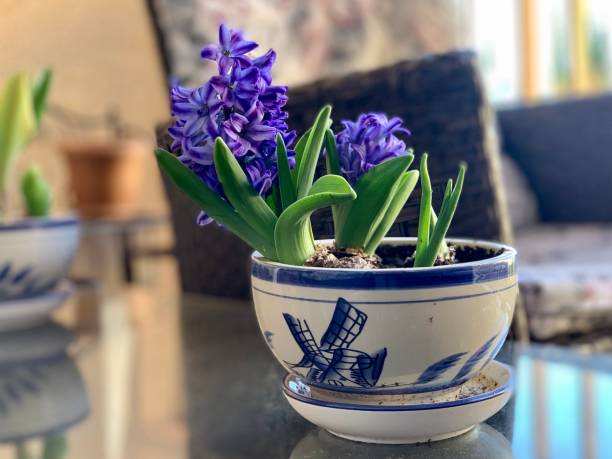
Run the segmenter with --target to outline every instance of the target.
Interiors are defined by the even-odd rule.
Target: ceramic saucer
[[[52,359],[63,354],[74,339],[73,333],[64,327],[56,323],[50,322],[24,330],[17,330],[0,332],[0,368],[4,365]]]
[[[338,436],[351,440],[373,443],[402,444],[442,440],[462,434],[494,415],[506,404],[513,391],[513,371],[511,367],[493,360],[474,378],[458,388],[442,391],[410,395],[360,395],[321,389],[309,386],[300,377],[290,374],[285,378],[282,389],[291,406],[304,418]]]
[[[0,301],[0,332],[12,330],[19,330],[29,328],[43,324],[47,320],[50,313],[63,304],[72,293],[74,289],[71,283],[67,281],[64,281],[55,288],[45,293],[32,297],[4,301]]]

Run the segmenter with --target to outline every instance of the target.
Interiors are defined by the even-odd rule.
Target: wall
[[[219,0],[153,0],[169,52],[169,61],[173,75],[194,86],[209,76],[214,66],[199,59],[199,52],[203,45],[217,40],[218,23],[224,22],[231,27],[243,28],[248,38],[261,43],[261,54],[272,46],[278,52],[274,71],[275,83],[293,85],[306,83],[325,76],[342,74],[353,71],[370,69],[402,60],[465,46],[469,42],[471,27],[470,2],[465,0]]]
[[[16,70],[24,69],[34,72],[47,65],[54,66],[55,80],[50,99],[52,103],[85,115],[101,115],[112,107],[116,107],[124,121],[152,139],[153,126],[168,115],[166,85],[151,26],[144,0],[0,0],[0,82]],[[41,138],[33,143],[20,161],[20,169],[28,162],[38,161],[50,179],[59,209],[68,208],[70,200],[65,168],[57,149],[57,141],[68,135],[104,135],[102,128],[91,131],[68,126],[49,113],[44,123]],[[144,171],[146,178],[141,200],[141,210],[149,212],[164,212],[165,204],[156,167],[151,160]],[[16,199],[14,191],[12,198],[14,208]]]

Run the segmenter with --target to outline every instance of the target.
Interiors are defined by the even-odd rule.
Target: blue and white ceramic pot
[[[0,301],[38,295],[51,289],[65,276],[69,268],[77,248],[79,237],[79,222],[75,216],[62,217],[29,218],[12,222],[0,222]]]
[[[309,384],[342,391],[372,393],[414,393],[445,389],[462,384],[485,366],[497,353],[505,340],[513,315],[518,289],[515,265],[516,250],[504,245],[481,241],[450,239],[453,244],[491,249],[499,253],[495,257],[478,261],[428,268],[369,270],[337,269],[292,266],[268,261],[257,253],[253,254],[252,285],[254,302],[260,328],[270,348],[280,363],[290,371],[303,376]],[[415,244],[415,238],[387,238],[386,244]]]

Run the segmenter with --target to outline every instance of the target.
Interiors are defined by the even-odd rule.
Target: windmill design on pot
[[[376,385],[382,372],[387,353],[386,347],[372,354],[350,348],[361,333],[367,321],[367,315],[342,298],[338,298],[332,318],[326,331],[322,336],[319,342],[316,341],[307,322],[296,318],[286,312],[283,315],[293,337],[304,354],[302,359],[297,364],[289,364],[294,368],[309,368],[307,378],[309,382],[321,383],[338,386],[353,385],[363,387],[372,387]]]

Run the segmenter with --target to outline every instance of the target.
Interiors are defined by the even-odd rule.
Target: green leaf
[[[6,183],[10,174],[10,169],[19,153],[33,137],[36,132],[37,125],[32,102],[32,89],[29,76],[24,73],[19,73],[8,80],[0,97],[0,195],[6,190]]]
[[[276,138],[277,144],[276,152],[277,156],[279,186],[282,205],[282,211],[290,205],[296,200],[296,192],[293,181],[291,177],[291,171],[289,165],[286,148],[282,136],[278,133]]]
[[[311,188],[308,196],[301,198],[286,209],[279,218],[275,230],[275,239],[279,262],[295,265],[300,265],[315,252],[315,246],[311,231],[310,216],[317,209],[355,199],[355,192],[344,178],[336,175],[325,175],[316,181]]]
[[[66,457],[68,450],[68,445],[67,440],[65,435],[58,435],[54,436],[50,436],[45,439],[42,459],[63,459]]]
[[[391,192],[392,200],[388,206],[383,218],[378,225],[375,231],[371,236],[365,246],[366,253],[373,254],[396,220],[415,187],[418,181],[419,175],[419,171],[408,171],[403,173]]]
[[[421,196],[419,220],[417,235],[417,243],[414,267],[428,266],[424,262],[426,252],[429,245],[429,237],[430,215],[432,203],[432,190],[431,183],[428,171],[427,162],[428,154],[424,153],[421,158],[420,167],[421,191]]]
[[[264,199],[269,208],[274,212],[277,217],[282,211],[282,206],[279,188],[277,184],[273,184],[270,189],[267,195]]]
[[[296,190],[298,199],[302,198],[308,195],[313,182],[317,163],[322,148],[325,132],[330,122],[331,106],[327,105],[319,112],[311,131],[298,167],[297,178],[297,183]]]
[[[273,240],[274,230],[277,218],[273,211],[251,185],[236,158],[221,138],[217,137],[214,148],[214,159],[216,171],[226,197],[241,217],[264,238]]]
[[[295,187],[297,184],[297,177],[300,166],[305,148],[309,138],[310,134],[312,131],[312,126],[303,134],[297,142],[294,149],[295,151],[295,163],[294,167],[291,172],[293,181]]]
[[[47,183],[44,179],[38,167],[34,166],[26,171],[22,177],[21,184],[22,194],[24,198],[28,215],[33,216],[48,216],[51,205],[51,194]]]
[[[334,135],[332,130],[328,128],[325,133],[326,164],[327,173],[330,174],[341,175],[341,171],[337,151],[337,147]]]
[[[47,99],[52,79],[52,71],[50,68],[46,68],[39,74],[33,84],[33,103],[36,120],[38,125],[40,125],[41,119],[47,105]]]
[[[436,225],[438,220],[437,215],[432,205],[430,217],[430,230],[429,235],[430,241],[433,234],[433,231]],[[438,256],[443,256],[447,254],[449,250],[447,245],[445,241],[443,240],[438,253]],[[446,192],[443,203],[446,201]],[[448,188],[448,183],[447,186]],[[452,183],[451,186],[452,188]]]
[[[214,219],[246,242],[267,257],[274,260],[276,256],[273,240],[266,239],[258,234],[226,201],[222,199],[212,190],[196,175],[184,165],[172,154],[158,147],[155,152],[159,166],[177,186],[203,210]]]
[[[442,208],[427,248],[419,258],[418,251],[415,261],[415,267],[433,266],[442,244],[450,226],[460,198],[462,191],[466,169],[466,164],[461,164],[459,168],[456,184],[448,196],[445,192],[445,197],[449,197],[442,203]],[[450,182],[450,187],[452,187],[452,182]],[[417,266],[417,259],[419,263]]]
[[[404,155],[384,162],[366,172],[356,183],[354,187],[358,197],[354,201],[335,206],[336,244],[340,247],[349,247],[357,249],[365,249],[366,244],[373,235],[382,220],[393,197],[391,193],[393,188],[402,174],[410,165],[414,158],[414,155]]]
[[[328,128],[325,133],[325,138],[324,140],[326,152],[326,166],[327,174],[341,175],[341,171],[337,151],[337,147],[334,135],[332,130]],[[338,224],[338,219],[337,215],[338,210],[338,206],[332,206],[332,216],[334,228],[336,228]]]

